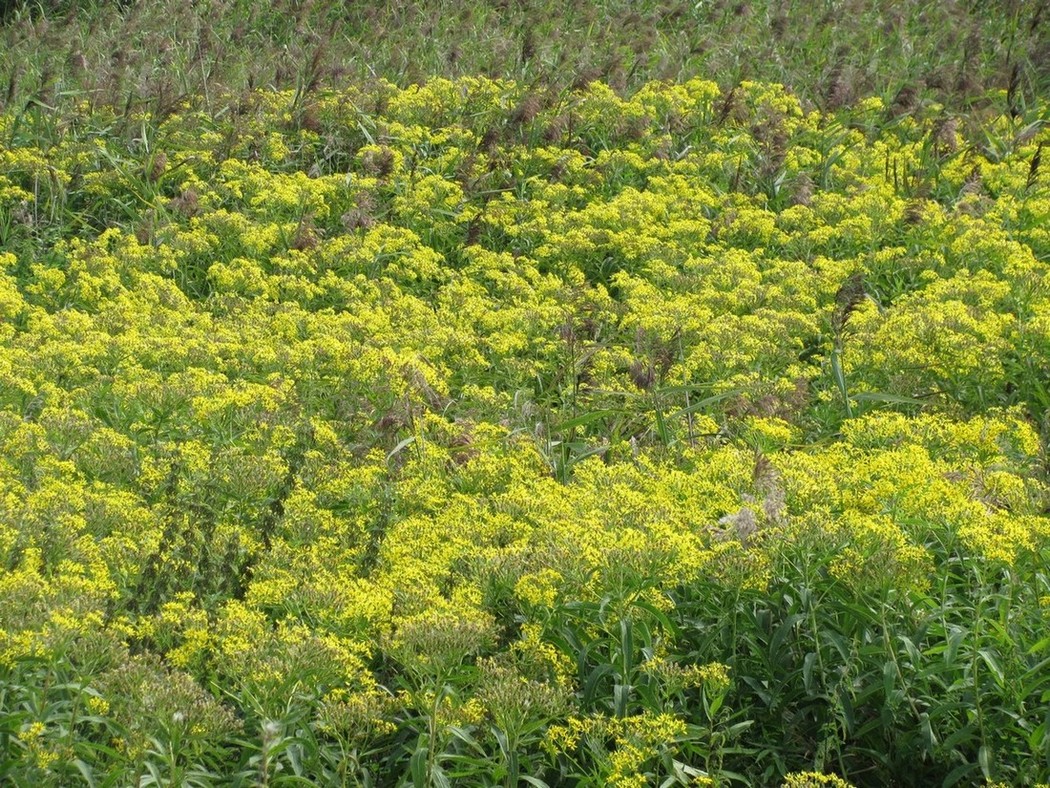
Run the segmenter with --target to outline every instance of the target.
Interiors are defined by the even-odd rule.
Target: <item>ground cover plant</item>
[[[1002,87],[972,93],[964,112],[926,91],[870,90],[830,107],[776,81],[685,79],[576,79],[358,79],[337,87],[292,75],[288,90],[211,80],[144,94],[102,99],[65,63],[54,97],[31,91],[47,53],[20,62],[0,123],[0,781],[17,785],[1040,785],[1050,780],[1050,507],[1046,442],[1050,429],[1050,193],[1043,158],[1050,138],[1037,61],[1015,58]],[[16,8],[5,32],[11,42],[70,35],[94,19]],[[1011,18],[1017,36],[1035,36],[1030,7],[1019,3]]]

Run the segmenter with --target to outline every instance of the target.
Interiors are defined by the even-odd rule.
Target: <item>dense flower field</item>
[[[94,111],[63,119],[33,108],[0,116],[0,780],[20,785],[398,784],[541,785],[835,784],[832,773],[856,784],[1035,784],[1050,779],[1050,506],[1045,446],[1050,420],[1050,189],[1039,161],[1050,132],[1006,114],[964,124],[935,107],[901,118],[875,98],[834,116],[807,109],[777,85],[651,84],[624,99],[600,83],[560,94],[482,78],[400,89],[383,82],[320,97],[267,91],[216,115],[188,106],[165,119]]]

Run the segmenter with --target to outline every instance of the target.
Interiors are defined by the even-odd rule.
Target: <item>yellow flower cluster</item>
[[[954,132],[913,118],[880,130],[881,101],[863,102],[850,125],[805,107],[783,87],[745,81],[729,93],[706,81],[650,85],[626,98],[599,83],[560,95],[539,95],[516,83],[474,78],[398,88],[386,83],[310,97],[260,91],[232,118],[186,109],[151,123],[152,154],[110,134],[71,131],[45,147],[5,130],[0,152],[0,566],[0,670],[64,654],[96,637],[159,662],[133,661],[103,682],[140,700],[93,699],[92,713],[131,720],[166,681],[197,704],[208,731],[226,731],[232,722],[194,691],[206,687],[271,720],[308,692],[323,731],[373,742],[427,713],[463,730],[496,718],[503,736],[518,712],[557,720],[543,735],[553,758],[599,739],[605,784],[644,785],[646,770],[692,732],[682,715],[639,710],[633,679],[655,681],[665,699],[691,689],[729,693],[731,658],[694,664],[676,649],[675,608],[694,586],[747,596],[794,577],[800,548],[821,555],[828,582],[859,595],[894,590],[920,598],[959,563],[1028,576],[1050,550],[1045,469],[1050,343],[1050,191],[1031,163],[1050,139],[1045,127],[1022,136],[1007,117],[995,121],[1011,152],[991,162]],[[572,705],[608,683],[630,708]],[[18,735],[40,768],[48,767],[33,728]],[[837,784],[832,776],[789,775],[787,785]],[[586,661],[612,655],[588,688]],[[140,751],[149,734],[136,728],[128,751]]]
[[[570,717],[565,725],[553,725],[548,729],[544,746],[554,752],[571,753],[588,740],[597,743],[597,749],[603,751],[600,778],[603,784],[638,787],[648,785],[647,764],[664,753],[673,754],[676,749],[675,742],[687,733],[684,722],[670,715],[646,713],[630,717],[614,718],[595,716],[586,718]]]
[[[850,788],[851,784],[836,775],[817,772],[794,772],[785,776],[782,788],[819,788],[824,785],[833,788]]]

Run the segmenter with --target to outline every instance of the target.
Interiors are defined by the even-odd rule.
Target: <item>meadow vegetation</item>
[[[1050,138],[1040,6],[1015,2],[1004,15],[969,5],[855,5],[882,25],[800,26],[820,4],[635,5],[641,21],[608,27],[578,2],[520,41],[541,4],[397,4],[372,12],[217,2],[164,25],[147,4],[15,5],[5,13],[7,96],[0,118],[0,783],[46,785],[1037,785],[1050,781],[1050,184],[1043,160]],[[147,58],[100,62],[106,43],[133,34],[151,43]],[[933,74],[949,37],[973,57],[915,85],[916,68]],[[788,19],[763,54],[760,16]],[[820,35],[850,52],[819,67]],[[242,22],[241,46],[220,52],[216,36]],[[737,35],[739,50],[687,49]],[[632,59],[625,49],[642,29],[656,32]],[[569,47],[590,17],[586,47]]]

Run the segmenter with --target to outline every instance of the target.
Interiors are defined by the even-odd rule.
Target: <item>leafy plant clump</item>
[[[773,83],[650,82],[623,96],[601,81],[557,91],[512,81],[467,77],[402,87],[378,79],[336,91],[251,91],[219,113],[190,100],[156,114],[83,103],[66,115],[26,103],[0,116],[0,781],[29,785],[107,784],[824,785],[1044,783],[1050,778],[1050,527],[1045,440],[1050,431],[1050,196],[1044,163],[1048,110],[1042,101],[961,121],[937,103],[906,113],[878,97],[820,112]]]

